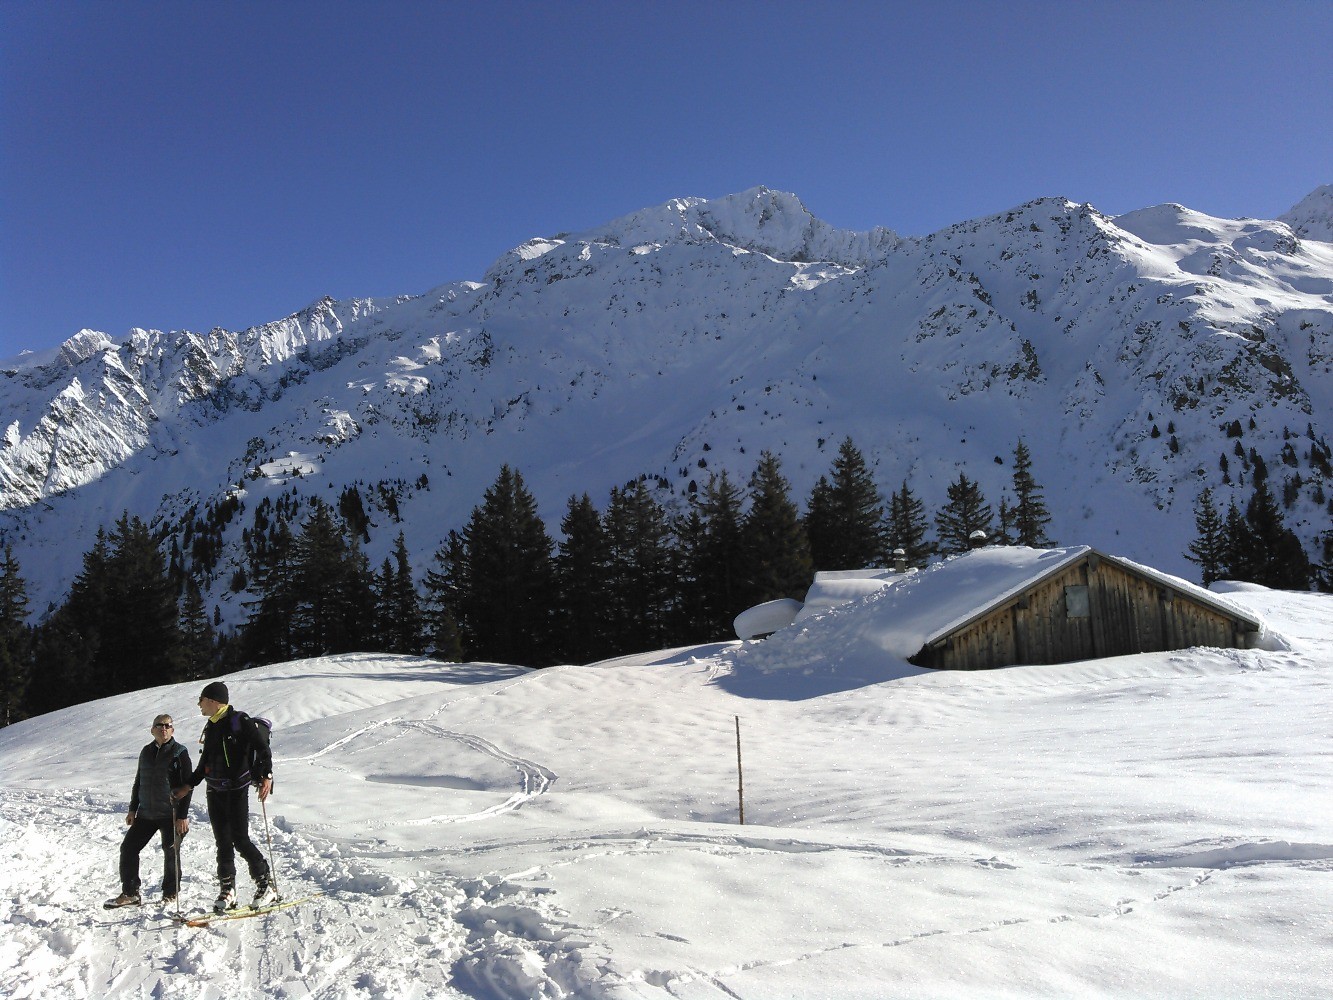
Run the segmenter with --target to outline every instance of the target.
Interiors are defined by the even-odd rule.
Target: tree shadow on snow
[[[351,681],[398,681],[409,682],[436,681],[454,686],[461,686],[501,681],[534,672],[535,668],[500,664],[440,663],[433,669],[358,672],[342,670],[323,672],[313,670],[298,674],[282,674],[266,677],[247,677],[244,682],[246,688],[260,689],[266,683],[282,684],[297,680],[312,680],[340,682]]]

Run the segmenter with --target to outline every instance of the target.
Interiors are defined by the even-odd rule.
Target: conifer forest
[[[202,678],[266,663],[358,651],[542,666],[590,662],[646,649],[730,639],[736,614],[766,600],[803,597],[817,569],[914,566],[982,544],[1050,546],[1049,513],[1027,448],[1020,438],[1011,454],[1011,488],[993,501],[962,471],[932,518],[906,481],[886,499],[876,486],[864,456],[849,437],[799,510],[776,455],[764,451],[745,484],[714,474],[684,501],[664,505],[647,476],[614,488],[601,506],[589,495],[571,496],[555,533],[542,519],[520,471],[505,465],[470,514],[432,555],[410,552],[400,531],[389,557],[373,567],[362,550],[375,526],[358,487],[348,487],[334,504],[292,493],[256,505],[244,534],[247,564],[230,578],[231,591],[244,595],[248,618],[231,630],[201,597],[200,575],[216,571],[221,529],[245,512],[234,497],[171,530],[123,514],[98,536],[62,604],[44,609],[30,608],[21,568],[7,546],[0,557],[0,724],[143,687]],[[1195,507],[1197,535],[1186,554],[1205,584],[1232,577],[1282,589],[1333,589],[1332,553],[1311,565],[1262,475],[1255,476],[1248,504],[1220,509],[1206,490]]]

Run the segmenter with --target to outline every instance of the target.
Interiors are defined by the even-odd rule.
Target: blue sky
[[[924,3],[586,2],[479,4],[412,2],[114,3],[8,0],[0,4],[0,357],[54,346],[84,326],[121,338],[133,326],[171,330],[241,329],[295,312],[318,298],[415,294],[450,280],[477,278],[500,253],[531,236],[583,229],[677,196],[721,196],[760,184],[798,194],[814,214],[842,228],[886,227],[915,236],[1044,196],[1062,195],[1114,214],[1173,200],[1213,215],[1275,217],[1333,175],[1333,2]]]

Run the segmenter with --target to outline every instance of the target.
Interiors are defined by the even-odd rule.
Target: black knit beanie
[[[220,681],[215,681],[208,684],[203,690],[201,697],[213,700],[221,704],[229,704],[229,695],[227,685]]]

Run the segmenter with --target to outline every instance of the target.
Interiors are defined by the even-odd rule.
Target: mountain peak
[[[864,232],[838,229],[815,217],[795,195],[760,186],[714,199],[680,198],[620,218],[580,235],[581,239],[632,245],[715,241],[782,260],[798,262],[826,261],[852,267],[865,266],[901,242],[896,234],[880,226]]]
[[[13,371],[43,368],[54,363],[63,368],[73,368],[87,359],[116,346],[111,338],[102,332],[84,328],[56,347],[40,351],[24,351],[12,358],[0,359],[6,370]]]
[[[1333,185],[1322,185],[1313,191],[1284,214],[1278,220],[1289,224],[1298,237],[1325,242],[1333,242]]]
[[[697,205],[694,211],[702,226],[723,242],[779,258],[804,262],[822,260],[854,266],[868,262],[877,250],[886,249],[898,241],[895,235],[881,227],[866,233],[840,231],[813,216],[796,195],[760,186]]]

